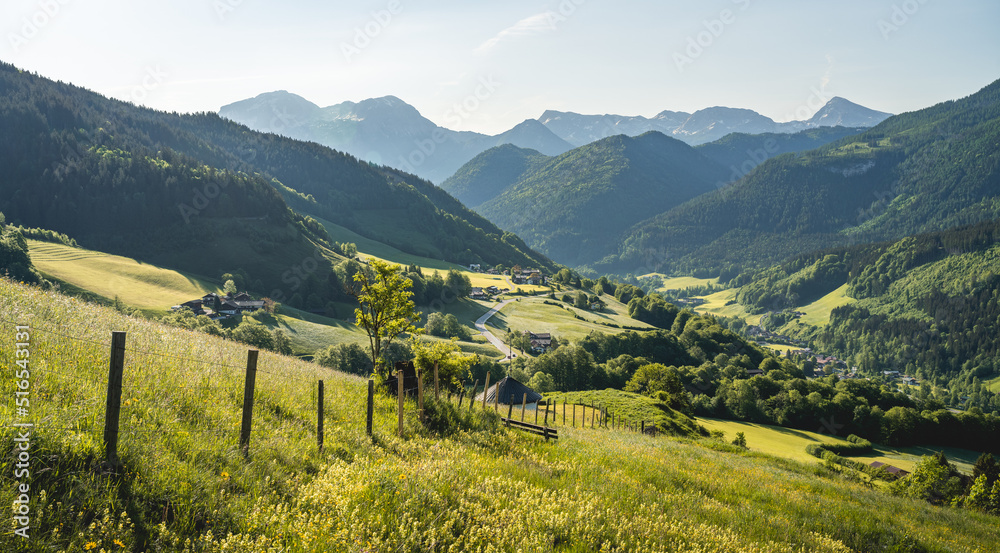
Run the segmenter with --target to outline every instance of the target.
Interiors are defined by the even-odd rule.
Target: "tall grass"
[[[38,425],[32,439],[32,539],[26,543],[6,529],[0,537],[0,550],[69,551],[591,551],[991,551],[1000,540],[996,517],[936,507],[868,490],[817,467],[695,442],[600,430],[561,428],[557,444],[498,427],[494,416],[458,414],[443,405],[437,420],[454,419],[457,425],[426,431],[409,405],[402,439],[395,435],[395,402],[377,399],[373,440],[364,433],[365,381],[261,351],[249,458],[237,449],[246,349],[238,344],[122,316],[118,312],[0,280],[0,357],[7,368],[13,358],[13,323],[32,325],[32,419]],[[104,403],[110,331],[128,331],[120,446],[123,468],[113,472],[101,469]],[[0,502],[12,502],[13,386],[7,372],[0,388],[4,401],[0,431],[4,453],[0,463]],[[325,379],[326,432],[324,453],[317,452],[315,430],[315,383]]]

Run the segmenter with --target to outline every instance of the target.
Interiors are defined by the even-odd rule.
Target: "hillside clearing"
[[[509,328],[520,332],[528,331],[536,333],[551,333],[561,340],[565,339],[576,341],[595,331],[607,333],[618,333],[624,330],[610,325],[617,325],[621,327],[652,328],[654,327],[628,317],[626,306],[607,296],[603,296],[609,307],[602,313],[581,310],[559,301],[555,301],[542,297],[524,297],[507,305],[488,322],[498,330],[494,333],[499,337]],[[597,321],[605,323],[600,325]]]
[[[206,278],[145,263],[129,258],[47,242],[28,240],[30,257],[37,268],[45,274],[76,287],[96,294],[110,301],[117,297],[121,302],[150,313],[165,314],[171,307],[192,299],[199,298],[210,292],[220,292],[218,286]]]

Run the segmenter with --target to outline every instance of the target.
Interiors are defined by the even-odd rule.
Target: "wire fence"
[[[31,323],[30,333],[41,333],[70,349],[61,357],[65,363],[59,367],[51,363],[35,364],[30,372],[37,385],[33,393],[45,396],[46,389],[59,385],[64,378],[77,382],[70,395],[79,418],[73,422],[51,423],[42,419],[31,423],[36,430],[79,434],[92,433],[104,425],[105,436],[124,437],[127,444],[138,437],[156,434],[199,435],[231,438],[240,430],[240,444],[245,450],[249,437],[245,421],[235,416],[209,416],[198,411],[197,399],[205,403],[219,398],[205,393],[227,391],[233,401],[242,400],[244,413],[267,406],[273,396],[289,392],[289,385],[307,386],[309,402],[283,415],[303,432],[319,434],[318,417],[326,415],[317,414],[319,377],[306,377],[268,367],[269,363],[239,364],[126,345],[122,335],[121,360],[115,367],[112,343],[78,334],[68,327],[39,325]],[[577,408],[581,409],[578,427],[647,432],[646,421],[624,421],[606,408],[596,404],[563,405],[560,419],[559,405],[540,402],[533,411],[534,425],[555,435],[554,426],[577,427]],[[147,369],[164,360],[188,367],[201,367],[205,371],[195,377],[197,383],[175,381],[170,374],[153,373]],[[349,412],[339,412],[335,418],[323,421],[327,428],[364,422],[371,428],[370,416],[354,416]],[[447,398],[475,409],[477,388]],[[259,442],[282,439],[282,435],[269,435],[251,420],[249,428]],[[95,415],[102,402],[118,424]],[[98,380],[94,375],[94,364],[109,367],[108,375]],[[528,423],[524,405],[509,419]],[[108,384],[116,371],[122,378],[120,388],[113,390]],[[251,372],[255,374],[253,387],[245,387]],[[268,375],[270,379],[260,382],[255,375]],[[482,407],[499,409],[496,402]],[[13,321],[0,317],[0,321],[15,325]],[[567,407],[571,407],[573,415],[567,419]]]

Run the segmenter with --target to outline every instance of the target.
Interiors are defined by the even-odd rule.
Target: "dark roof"
[[[891,474],[902,477],[911,473],[895,466],[880,462],[870,462],[870,466],[874,468],[883,468]]]
[[[524,398],[524,394],[527,394],[527,403],[535,403],[542,399],[542,395],[533,390],[512,377],[505,377],[486,390],[486,403],[493,403],[498,389],[499,389],[499,403],[507,404],[513,395],[515,404],[521,403]],[[479,394],[478,399],[482,399],[482,394]]]

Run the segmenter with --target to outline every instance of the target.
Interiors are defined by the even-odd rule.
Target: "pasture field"
[[[696,421],[710,431],[717,430],[724,432],[725,436],[725,441],[730,442],[736,437],[736,432],[743,432],[747,441],[747,445],[750,450],[809,464],[821,462],[816,458],[805,452],[806,445],[818,443],[849,443],[832,435],[753,423],[698,417]]]
[[[1000,541],[1000,526],[993,517],[887,495],[847,481],[821,467],[740,450],[716,441],[651,437],[605,429],[562,428],[556,442],[501,428],[494,413],[428,401],[428,427],[419,422],[414,404],[406,402],[402,436],[397,435],[395,400],[376,394],[373,437],[365,435],[366,381],[292,358],[261,351],[258,363],[251,438],[244,457],[238,442],[247,350],[243,345],[123,315],[110,309],[0,279],[0,314],[7,338],[0,341],[0,359],[15,358],[14,325],[29,327],[31,405],[18,419],[32,421],[30,493],[32,520],[30,538],[16,536],[9,525],[0,535],[0,550],[265,552],[392,551],[538,551],[831,552],[867,551],[988,552]],[[120,468],[101,470],[110,331],[127,331],[119,446]],[[0,456],[0,502],[13,505],[15,494],[14,457]],[[324,449],[319,451],[316,432],[317,380],[325,382]],[[16,437],[13,408],[0,411],[0,439],[10,445]],[[0,380],[0,393],[9,406],[14,397],[14,379]]]
[[[654,327],[628,317],[626,306],[606,295],[602,298],[609,303],[607,309],[601,313],[581,310],[557,300],[552,300],[545,297],[525,297],[509,304],[491,318],[488,324],[497,329],[495,333],[499,337],[509,328],[518,331],[529,331],[537,333],[551,333],[559,339],[579,340],[594,331],[609,333],[620,333],[623,329],[596,323],[596,321],[623,326],[650,328]],[[575,318],[579,315],[583,320]]]
[[[760,321],[761,315],[757,314],[751,314],[740,304],[735,301],[739,289],[728,289],[716,293],[701,297],[706,303],[695,307],[694,310],[701,314],[708,314],[733,318],[742,318],[750,325],[759,325]]]
[[[201,297],[210,292],[220,292],[219,286],[208,278],[159,267],[129,258],[53,243],[28,239],[29,254],[36,267],[44,274],[112,301],[117,297],[123,303],[137,308],[147,313],[161,315],[167,313],[171,306]]]
[[[416,265],[426,269],[434,269],[446,271],[450,269],[463,270],[467,271],[467,267],[463,267],[454,263],[429,258],[407,253],[383,243],[360,235],[346,228],[324,219],[315,219],[322,224],[334,241],[344,243],[354,243],[358,248],[359,256],[365,259],[372,257],[397,264],[408,265]]]
[[[993,379],[984,383],[989,390],[995,393],[1000,393],[1000,377]]]
[[[644,276],[661,276],[663,279],[663,284],[659,289],[660,291],[673,290],[682,290],[691,287],[698,286],[702,286],[710,284],[716,284],[718,280],[717,278],[706,279],[689,276],[673,277],[669,277],[656,273],[652,273]]]
[[[819,432],[811,432],[760,424],[698,417],[697,421],[708,430],[720,430],[724,432],[727,441],[731,441],[737,432],[744,432],[750,450],[807,463],[820,461],[805,452],[805,447],[812,443],[848,443],[840,438]],[[871,454],[849,456],[850,459],[867,463],[878,461],[889,464],[912,472],[920,457],[932,455],[939,451],[943,451],[951,463],[964,473],[971,474],[973,466],[980,453],[963,449],[947,447],[919,446],[895,448],[874,443],[874,450]]]

